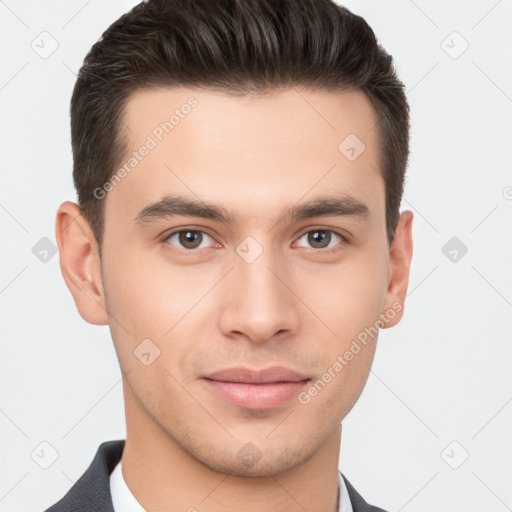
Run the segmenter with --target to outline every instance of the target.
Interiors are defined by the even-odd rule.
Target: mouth
[[[217,396],[237,406],[248,409],[262,410],[277,407],[290,400],[308,384],[311,378],[305,375],[283,367],[273,367],[262,370],[255,370],[239,367],[219,371],[205,376],[201,379],[209,391],[213,392]]]

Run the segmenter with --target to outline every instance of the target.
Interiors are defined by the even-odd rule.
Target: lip
[[[273,367],[260,370],[254,370],[240,367],[217,371],[201,378],[207,388],[218,396],[238,406],[249,409],[270,409],[278,406],[293,398],[311,380],[308,376],[284,367]]]

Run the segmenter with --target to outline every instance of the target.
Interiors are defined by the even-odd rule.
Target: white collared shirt
[[[124,479],[122,472],[121,460],[110,475],[110,486],[112,499],[115,512],[145,512],[145,510],[139,502],[135,498],[129,489]],[[338,476],[339,486],[339,505],[338,512],[353,512],[353,510],[347,489],[340,471]]]

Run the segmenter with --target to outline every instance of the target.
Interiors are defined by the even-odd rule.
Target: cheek
[[[308,272],[304,271],[302,278],[297,280],[299,287],[299,296],[304,297],[304,302],[309,305],[314,313],[330,327],[340,341],[356,336],[362,330],[374,324],[382,310],[387,286],[387,260],[376,253],[359,251],[337,265],[317,265],[313,271]]]
[[[156,258],[142,252],[133,251],[126,253],[123,258],[113,255],[110,259],[106,255],[104,267],[104,277],[108,300],[109,311],[118,316],[118,320],[124,324],[131,333],[148,337],[152,335],[160,337],[180,319],[197,299],[201,291],[198,271],[194,272],[192,266],[181,268],[172,265],[162,257]]]
[[[107,310],[111,316],[110,329],[115,348],[123,371],[144,371],[144,380],[148,380],[152,372],[145,368],[135,356],[145,345],[160,356],[151,365],[151,369],[163,365],[174,373],[182,364],[192,346],[196,341],[194,337],[205,316],[204,309],[208,301],[206,297],[209,290],[219,278],[206,272],[198,272],[194,265],[180,266],[173,265],[163,256],[156,257],[136,251],[126,251],[124,257],[105,251],[103,268]],[[155,379],[165,378],[169,375],[164,373]],[[150,340],[157,348],[152,345],[145,340]],[[172,346],[172,351],[167,350]]]
[[[161,340],[164,329],[165,315],[158,310],[162,307],[161,292],[158,282],[143,258],[138,257],[125,250],[122,257],[105,249],[103,261],[103,277],[107,309],[111,318],[110,323],[110,330],[117,354],[123,371],[138,371],[145,366],[136,357],[138,346],[144,347],[141,343],[149,344],[146,340],[151,340],[157,348],[150,343],[148,347],[154,358],[161,346]]]

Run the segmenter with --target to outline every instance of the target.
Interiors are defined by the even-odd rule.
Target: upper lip
[[[260,370],[255,370],[242,367],[236,367],[218,371],[205,376],[204,378],[212,380],[228,382],[249,383],[259,384],[283,382],[300,382],[310,379],[305,375],[285,367],[272,367]]]

